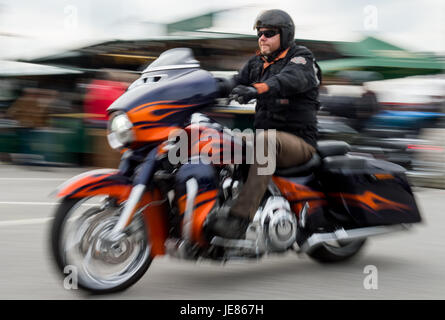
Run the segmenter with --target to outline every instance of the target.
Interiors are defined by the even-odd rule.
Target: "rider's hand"
[[[251,99],[255,98],[258,96],[258,92],[254,87],[250,86],[239,85],[233,89],[231,93],[229,98],[232,100],[236,100],[239,104],[244,104],[248,103]]]

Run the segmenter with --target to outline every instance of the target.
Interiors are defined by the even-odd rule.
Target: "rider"
[[[257,141],[260,134],[264,140],[265,152],[273,152],[272,156],[276,161],[276,166],[280,168],[295,166],[307,162],[316,151],[317,125],[316,113],[319,108],[318,91],[321,79],[321,72],[311,52],[305,47],[296,45],[294,39],[295,28],[292,18],[285,12],[281,10],[269,10],[260,14],[257,18],[253,28],[257,30],[259,50],[256,55],[252,57],[234,78],[235,86],[230,95],[241,104],[245,104],[256,97],[255,129],[265,129],[256,133]],[[260,175],[258,169],[266,166],[255,159],[254,164],[250,166],[247,180],[234,205],[229,210],[229,215],[225,218],[218,218],[210,222],[210,227],[214,234],[226,238],[242,238],[245,234],[248,225],[253,218],[260,204],[271,178],[272,174]],[[268,150],[268,138],[275,139],[276,150]],[[270,129],[276,129],[276,134],[272,135]]]

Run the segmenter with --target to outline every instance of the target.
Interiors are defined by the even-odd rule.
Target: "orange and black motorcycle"
[[[318,262],[329,263],[347,260],[357,254],[368,237],[404,229],[422,220],[413,194],[402,167],[389,162],[351,153],[348,144],[340,141],[319,141],[316,154],[306,163],[298,167],[277,169],[255,217],[249,226],[244,239],[226,239],[215,236],[206,228],[207,222],[222,213],[221,206],[237,197],[245,181],[248,168],[245,163],[205,162],[197,156],[204,152],[214,159],[221,159],[226,149],[245,150],[249,147],[244,140],[228,132],[227,128],[203,115],[206,108],[214,106],[217,98],[227,93],[228,83],[201,69],[190,49],[179,48],[166,51],[146,69],[138,80],[107,109],[110,115],[108,139],[111,146],[123,152],[119,168],[90,171],[75,177],[60,186],[57,193],[61,200],[51,230],[51,249],[58,267],[63,273],[67,266],[75,267],[79,286],[95,293],[113,292],[126,289],[141,278],[156,256],[169,255],[182,259],[210,259],[224,262],[231,259],[257,259],[268,253],[282,253],[292,250],[307,254]],[[178,146],[181,135],[185,139],[188,152],[182,152]],[[218,134],[211,139],[204,134],[209,129]],[[182,161],[172,161],[172,154]]]

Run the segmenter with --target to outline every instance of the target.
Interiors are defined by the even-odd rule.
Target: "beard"
[[[275,51],[271,51],[269,46],[265,48],[267,50],[262,50],[260,46],[260,54],[265,58],[267,62],[271,62],[271,61],[275,60],[275,58],[282,52],[281,47],[280,47],[276,50]]]
[[[270,46],[265,46],[261,47],[260,45],[260,50],[261,54],[266,56],[272,53],[271,48],[270,50]]]

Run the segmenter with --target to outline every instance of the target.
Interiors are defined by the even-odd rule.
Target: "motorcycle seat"
[[[303,164],[299,166],[287,168],[277,168],[275,172],[275,176],[290,177],[295,177],[304,176],[308,175],[321,165],[321,159],[331,156],[345,155],[351,149],[349,144],[343,141],[327,140],[323,141],[319,141],[317,144],[317,151],[310,160]]]
[[[310,160],[299,166],[286,168],[277,168],[274,175],[284,177],[292,177],[305,176],[311,174],[315,168],[319,167],[321,164],[321,160],[320,156],[316,153],[315,153]]]
[[[349,144],[343,141],[329,140],[326,140],[322,141],[318,141],[317,146],[317,151],[321,158],[325,158],[330,156],[343,155],[344,155],[351,150],[351,148]]]

